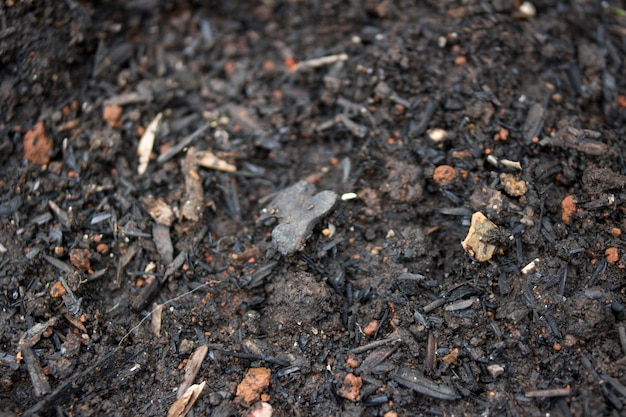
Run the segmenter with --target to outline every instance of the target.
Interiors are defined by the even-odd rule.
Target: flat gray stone
[[[303,180],[281,191],[268,206],[264,211],[260,220],[274,217],[278,219],[279,223],[272,232],[272,241],[280,253],[287,256],[303,249],[307,239],[318,221],[332,209],[339,196],[334,192],[326,190],[315,194],[316,189],[314,185]]]

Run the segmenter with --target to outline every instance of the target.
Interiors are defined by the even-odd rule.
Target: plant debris
[[[12,1],[0,6],[0,323],[0,410],[9,416],[182,415],[240,416],[561,415],[623,415],[626,402],[626,293],[625,289],[626,101],[624,10],[610,2],[481,0],[407,1],[118,1]]]

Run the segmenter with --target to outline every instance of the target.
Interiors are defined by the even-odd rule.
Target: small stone
[[[487,369],[490,374],[493,378],[496,378],[504,373],[505,370],[501,365],[497,364],[492,364],[487,366]]]
[[[606,259],[609,264],[616,264],[619,259],[619,252],[617,247],[610,247],[606,249],[605,254]]]
[[[364,334],[368,336],[372,336],[375,332],[378,327],[379,322],[377,321],[379,320],[372,320],[363,330]]]
[[[195,347],[195,343],[192,341],[188,339],[182,339],[180,343],[179,349],[179,353],[183,355],[186,354],[190,353]]]
[[[103,111],[103,120],[111,127],[121,127],[120,120],[123,110],[122,106],[114,105],[107,105],[109,106],[104,106]]]
[[[483,262],[491,259],[496,248],[493,244],[486,243],[491,233],[497,230],[497,226],[489,220],[481,212],[475,212],[472,216],[470,228],[466,237],[462,244],[464,250],[480,262]]]
[[[265,402],[258,402],[251,407],[249,413],[246,415],[249,417],[271,417],[273,414],[273,407],[269,403]]]
[[[263,212],[259,221],[272,217],[278,218],[280,224],[273,229],[272,236],[273,243],[281,254],[287,256],[303,249],[307,239],[318,220],[330,211],[337,201],[338,195],[332,191],[323,191],[315,194],[315,186],[305,181],[299,182],[281,191]]]
[[[436,129],[431,129],[426,132],[427,137],[433,142],[435,143],[439,143],[445,139],[446,139],[447,135],[447,131],[443,129],[439,128],[434,128]]]
[[[561,203],[562,213],[562,219],[565,224],[570,225],[571,216],[576,212],[576,201],[574,195],[568,195],[563,199]]]
[[[436,184],[441,187],[446,186],[450,184],[454,181],[457,176],[456,170],[452,166],[446,165],[442,165],[435,168],[433,175],[433,179]]]
[[[67,291],[65,287],[60,281],[56,281],[52,286],[49,291],[52,298],[59,298],[65,295]]]
[[[70,263],[76,268],[81,271],[87,272],[91,274],[94,271],[91,271],[90,258],[90,253],[89,249],[71,248],[69,255]]]
[[[24,135],[24,158],[33,163],[43,165],[49,163],[53,147],[53,142],[46,133],[43,122],[39,122],[30,130]]]
[[[536,10],[535,6],[530,2],[526,1],[521,4],[519,9],[520,17],[527,18],[531,18],[536,16]]]
[[[262,391],[268,387],[270,383],[271,371],[269,368],[249,368],[242,382],[237,386],[236,396],[244,401],[245,403],[250,404],[260,399]]]
[[[504,185],[504,190],[509,196],[518,197],[524,195],[528,191],[528,187],[525,181],[520,179],[517,179],[515,175],[508,173],[502,173],[500,176],[500,182]]]
[[[351,373],[348,373],[343,380],[342,384],[337,390],[337,394],[343,398],[347,399],[351,401],[356,402],[360,400],[360,390],[363,384],[362,378],[358,377]]]

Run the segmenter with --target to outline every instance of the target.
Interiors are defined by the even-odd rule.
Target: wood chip
[[[171,226],[175,218],[173,211],[170,206],[162,198],[156,199],[150,196],[140,198],[140,200],[152,218],[158,223],[167,226]]]
[[[203,345],[198,347],[191,356],[185,368],[185,375],[183,381],[179,387],[177,395],[179,399],[188,389],[197,375],[200,369],[202,363],[206,356],[208,352],[208,345]]]
[[[170,234],[170,227],[157,223],[153,225],[152,239],[156,247],[161,259],[162,263],[167,265],[171,263],[173,259],[174,249]]]
[[[185,180],[185,195],[182,207],[182,213],[183,217],[192,221],[196,222],[200,219],[204,206],[204,194],[201,179],[196,169],[195,149],[194,147],[190,147],[187,152],[185,159],[181,162],[182,170]]]
[[[233,165],[226,162],[218,158],[212,152],[208,151],[199,151],[194,154],[195,162],[199,165],[205,168],[231,173],[236,172],[237,168]]]
[[[157,115],[148,126],[144,134],[141,138],[138,145],[137,152],[138,158],[139,156],[138,174],[142,175],[146,172],[155,141],[156,135],[162,119],[162,113],[158,113]]]
[[[530,398],[549,398],[569,396],[571,393],[571,388],[554,388],[556,389],[537,390],[527,391],[523,396]]]
[[[162,313],[166,305],[160,304],[152,311],[151,322],[151,329],[154,334],[159,338],[161,337]],[[185,387],[185,389],[187,388],[189,387]]]
[[[35,396],[42,396],[51,392],[51,388],[40,362],[38,358],[29,347],[22,350],[22,355],[32,383]]]
[[[201,393],[203,389],[206,384],[206,381],[201,382],[203,383],[190,386],[183,395],[174,402],[170,408],[168,412],[167,417],[183,417],[187,415],[195,403]]]
[[[486,216],[480,212],[475,212],[472,216],[470,228],[466,237],[462,244],[463,249],[477,260],[483,262],[491,259],[496,248],[494,244],[486,243],[492,233],[497,230],[497,226],[485,217]]]
[[[36,324],[26,331],[20,338],[17,348],[18,351],[22,351],[24,349],[33,347],[40,339],[42,334],[50,327],[55,325],[57,321],[57,317],[52,317],[47,321],[43,323]]]

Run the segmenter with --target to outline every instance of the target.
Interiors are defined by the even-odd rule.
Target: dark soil
[[[92,416],[165,416],[186,385],[207,382],[191,411],[196,415],[356,416],[473,415],[623,415],[626,402],[625,266],[626,136],[626,15],[624,2],[534,0],[536,15],[514,0],[420,1],[357,0],[198,2],[156,1],[6,1],[0,2],[0,409],[9,415]],[[139,141],[158,114],[162,114],[145,174],[139,174]],[[472,248],[461,246],[478,211],[487,216]],[[210,152],[224,164],[223,171],[199,166],[196,159]],[[260,387],[249,388],[254,374]]]

